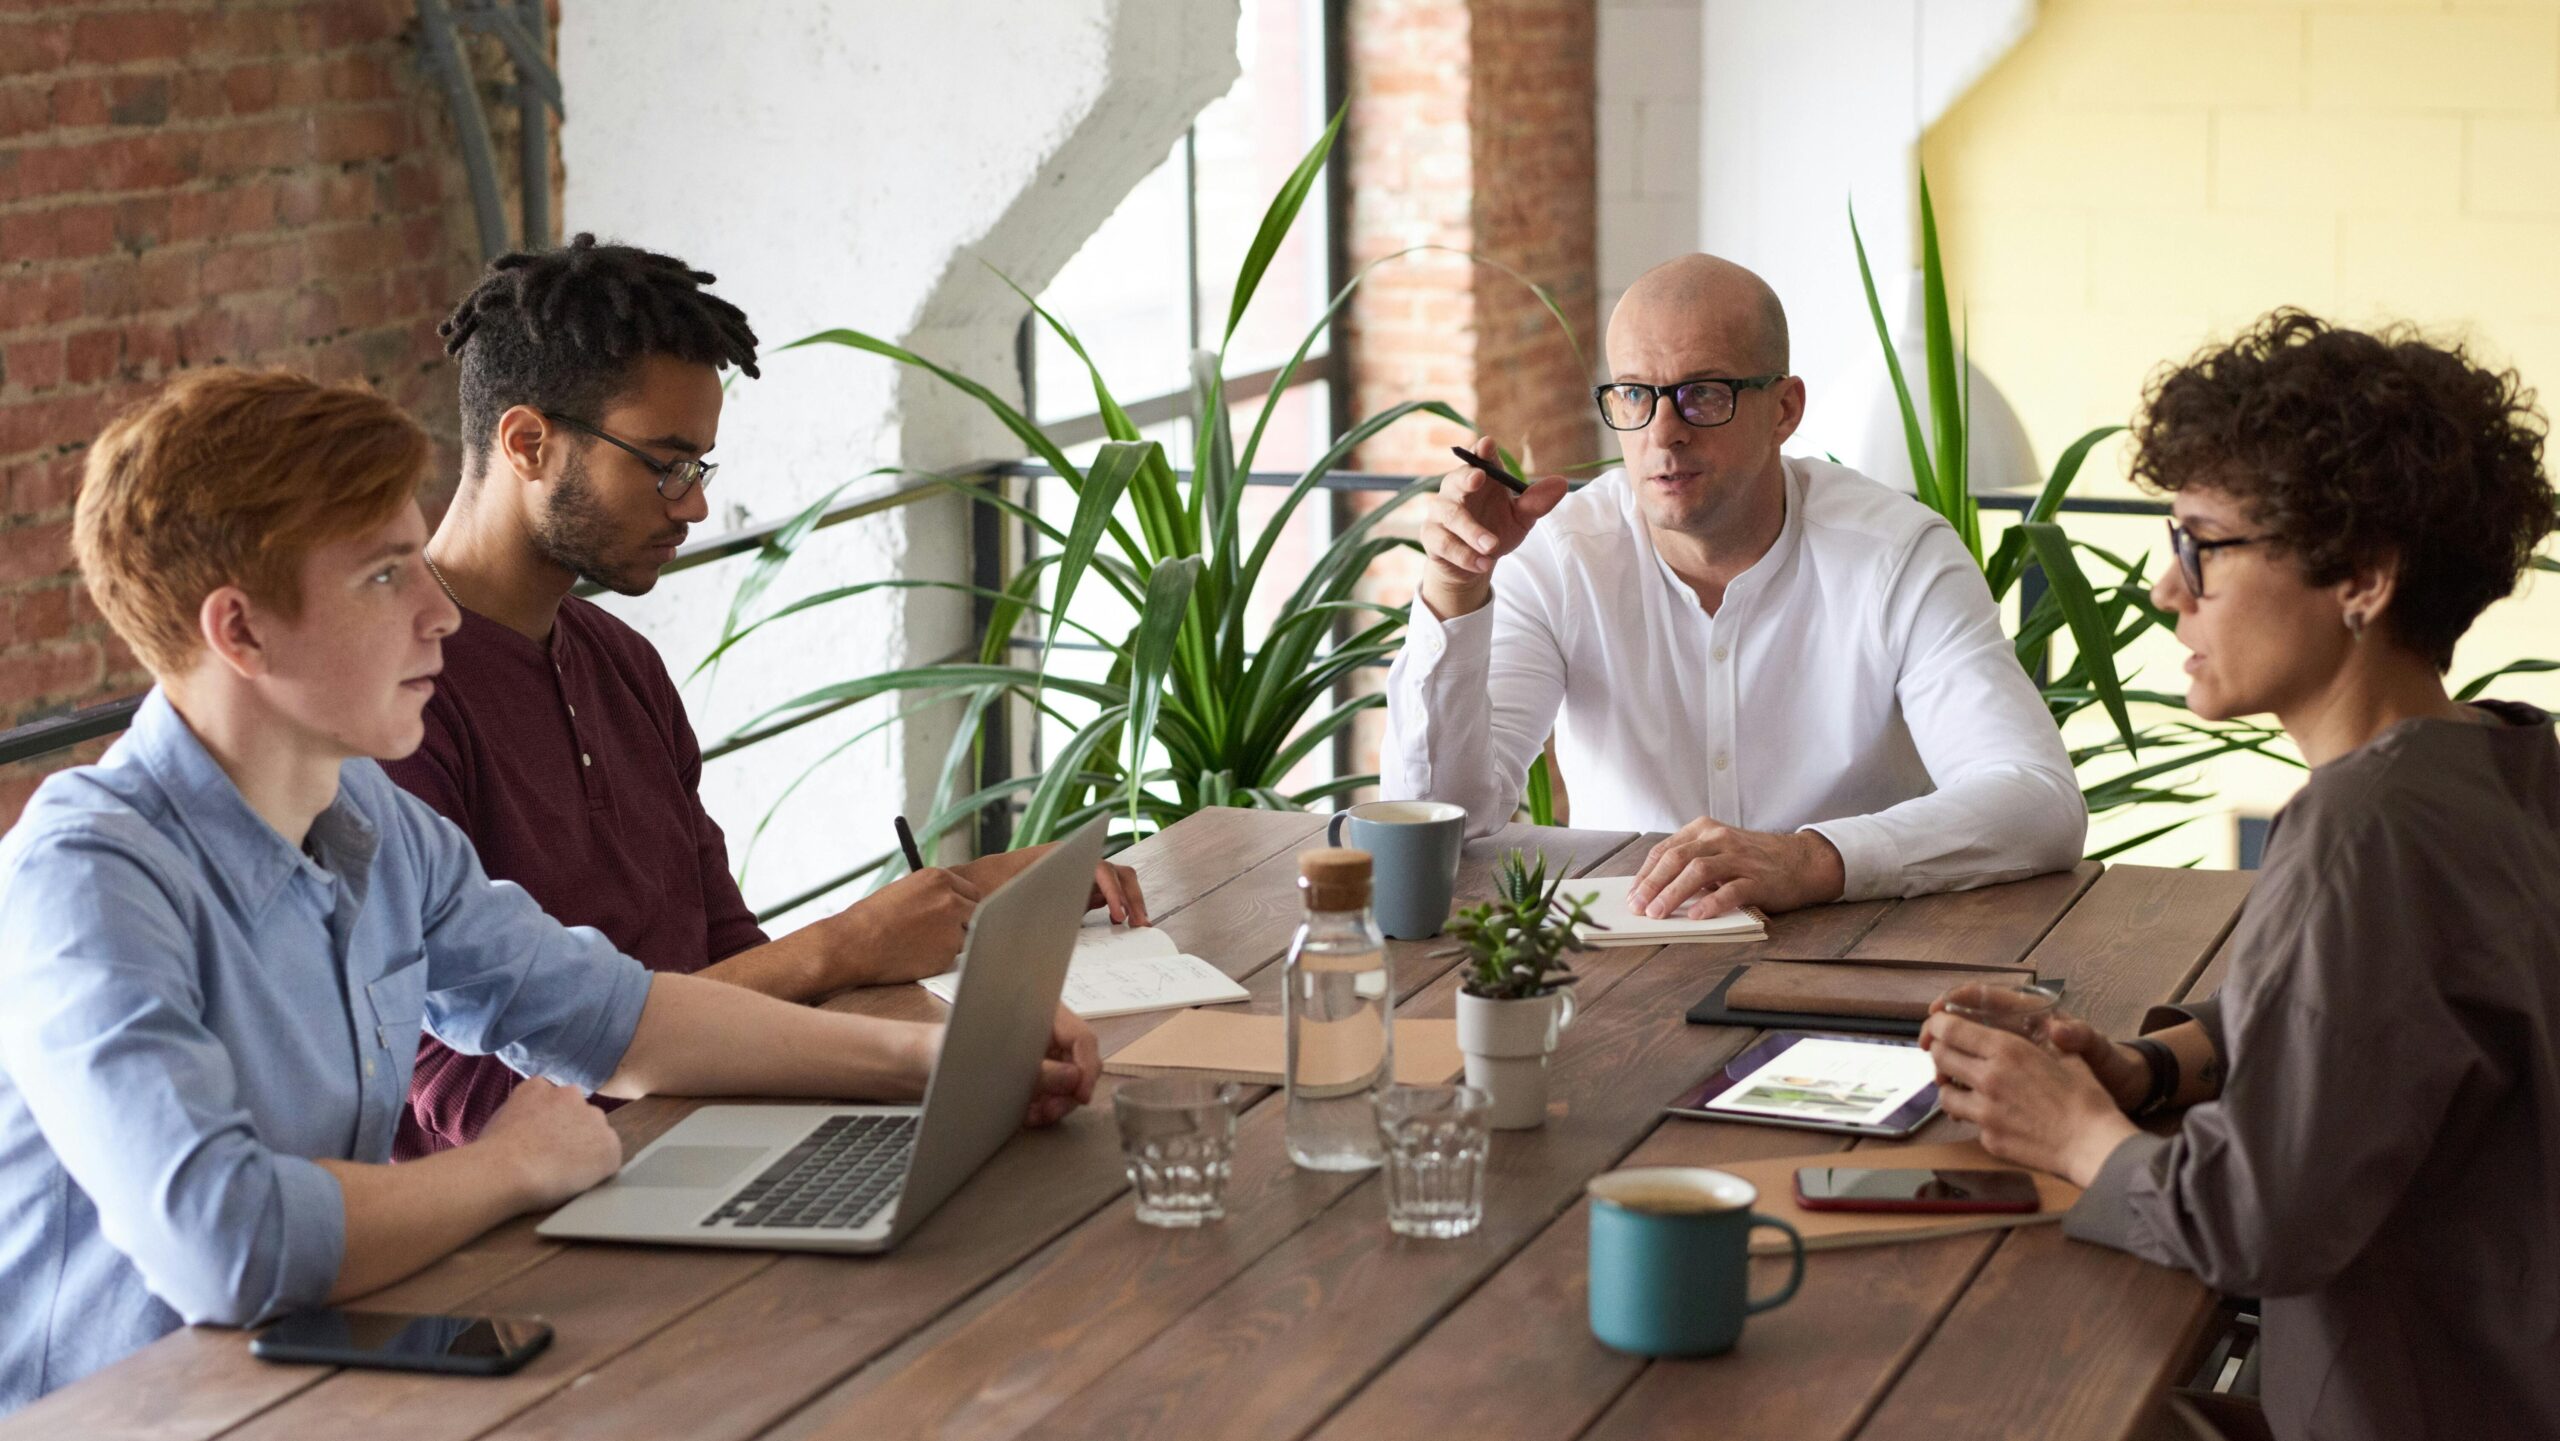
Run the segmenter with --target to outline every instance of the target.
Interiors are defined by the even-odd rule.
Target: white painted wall
[[[1796,448],[1860,464],[1870,460],[1865,414],[1881,375],[1847,222],[1852,199],[1889,318],[1900,318],[1908,273],[1917,264],[1914,153],[1920,134],[2033,26],[2036,0],[1603,0],[1599,18],[1600,282],[1603,319],[1627,284],[1651,264],[1695,248],[1751,266],[1776,288],[1790,315],[1794,369],[1807,379],[1810,408]]]
[[[1013,346],[1022,305],[988,267],[1001,269],[1035,294],[1236,73],[1236,0],[759,0],[568,0],[558,45],[565,92],[566,225],[672,253],[720,276],[714,289],[745,309],[763,341],[763,378],[734,385],[722,421],[710,532],[785,516],[841,481],[880,466],[943,468],[1017,454],[1020,447],[969,400],[919,373],[835,347],[777,354],[779,345],[825,327],[854,327],[905,345],[1017,399]],[[897,590],[785,624],[685,691],[696,731],[709,743],[772,705],[821,684],[939,658],[971,640],[964,598]],[[925,804],[949,734],[947,722],[893,727],[857,745],[791,800],[756,849],[746,888],[752,905],[791,895],[890,846],[889,816]],[[967,579],[967,522],[958,501],[936,501],[837,527],[817,535],[765,602],[890,576]],[[702,793],[739,859],[764,809],[803,767],[895,706],[884,700],[706,766]],[[670,578],[648,597],[610,604],[658,644],[679,681],[712,646],[743,565],[733,562]]]

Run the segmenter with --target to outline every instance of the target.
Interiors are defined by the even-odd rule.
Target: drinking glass
[[[2053,988],[2039,984],[1983,982],[1958,986],[1945,993],[1940,1003],[1944,1010],[1972,1021],[2016,1034],[2038,1045],[2045,1045],[2061,994]]]
[[[1224,1195],[1231,1168],[1240,1088],[1234,1084],[1193,1077],[1155,1077],[1122,1082],[1113,1093],[1113,1107],[1139,1222],[1173,1229],[1195,1227],[1225,1218]]]
[[[1399,1235],[1424,1238],[1454,1238],[1472,1233],[1482,1220],[1484,1177],[1490,1134],[1489,1100],[1483,1091],[1463,1085],[1415,1086],[1396,1085],[1378,1092],[1374,1107],[1385,1154],[1384,1179],[1390,1229]]]

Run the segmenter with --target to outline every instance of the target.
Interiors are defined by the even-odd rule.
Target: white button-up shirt
[[[1703,816],[1747,830],[1820,832],[1843,857],[1846,899],[1922,894],[2011,880],[2074,865],[2086,839],[2086,807],[2051,714],[2017,660],[1981,573],[1950,526],[1924,506],[1842,466],[1788,458],[1783,529],[1767,554],[1729,584],[1714,615],[1658,554],[1623,471],[1613,470],[1562,501],[1496,569],[1492,604],[1445,623],[1418,601],[1390,680],[1381,794],[1463,804],[1475,835],[1507,822],[1520,802],[1527,770],[1552,729],[1577,826],[1669,832]]]

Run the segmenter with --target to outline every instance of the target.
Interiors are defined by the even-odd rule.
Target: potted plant
[[[768,542],[735,593],[718,643],[695,675],[767,626],[877,592],[913,587],[968,595],[993,606],[974,655],[823,684],[749,720],[730,742],[892,693],[906,705],[852,738],[957,700],[964,712],[917,840],[925,850],[990,809],[1021,808],[1010,829],[1016,846],[1055,840],[1098,815],[1124,815],[1129,838],[1161,830],[1206,805],[1307,810],[1377,783],[1368,773],[1302,786],[1289,779],[1297,766],[1386,699],[1382,692],[1338,696],[1337,683],[1362,667],[1390,662],[1400,649],[1409,607],[1362,600],[1356,586],[1376,559],[1418,544],[1386,528],[1401,507],[1437,490],[1440,476],[1421,476],[1339,531],[1311,562],[1294,567],[1277,552],[1307,502],[1361,445],[1410,415],[1430,415],[1472,434],[1477,424],[1442,400],[1403,399],[1352,425],[1287,487],[1266,519],[1246,503],[1246,485],[1295,376],[1372,270],[1433,245],[1410,247],[1369,262],[1332,297],[1254,411],[1238,412],[1225,387],[1226,346],[1333,149],[1343,119],[1339,112],[1272,201],[1239,271],[1218,349],[1193,356],[1193,441],[1180,461],[1140,432],[1071,328],[1024,292],[1020,299],[1084,362],[1109,439],[1085,464],[987,386],[909,349],[855,329],[823,330],[783,348],[839,345],[919,369],[973,397],[1077,497],[1072,519],[1061,524],[978,478],[942,477],[947,486],[1040,532],[1044,550],[994,592],[952,580],[894,577],[835,587],[757,615],[754,607],[836,497],[827,491]],[[1074,733],[1048,744],[1033,771],[972,788],[971,774],[989,723],[1011,701]],[[1051,674],[1047,657],[1063,638],[1109,653],[1103,678]],[[1515,278],[1554,318],[1580,359],[1579,344],[1551,294],[1497,261],[1453,251]],[[1280,598],[1267,631],[1253,620],[1257,598]],[[1023,664],[1016,642],[1036,639],[1041,658]],[[812,764],[814,771],[853,743],[849,739]],[[777,810],[806,772],[770,803]]]
[[[1504,858],[1497,879],[1498,900],[1464,908],[1450,922],[1449,933],[1462,944],[1447,953],[1466,956],[1457,1010],[1458,1043],[1465,1056],[1467,1084],[1488,1094],[1493,1129],[1530,1129],[1544,1123],[1547,1100],[1546,1058],[1574,1014],[1570,987],[1576,980],[1565,954],[1592,949],[1580,933],[1586,927],[1605,929],[1584,910],[1590,897],[1559,898],[1568,867],[1559,868],[1551,882],[1543,851],[1532,867],[1516,848]]]

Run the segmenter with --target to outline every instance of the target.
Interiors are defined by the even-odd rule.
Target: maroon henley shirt
[[[490,877],[515,883],[563,924],[590,926],[652,970],[690,973],[766,940],[730,874],[723,834],[698,802],[701,753],[672,679],[654,648],[633,629],[587,601],[564,599],[547,647],[466,608],[459,630],[443,642],[443,671],[424,714],[425,740],[415,754],[384,766],[393,780],[464,830]],[[424,1036],[394,1156],[413,1158],[472,1140],[521,1078],[496,1058],[459,1054]]]

